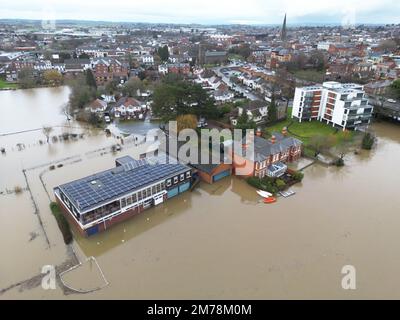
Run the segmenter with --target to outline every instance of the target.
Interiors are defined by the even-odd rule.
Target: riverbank
[[[5,80],[0,79],[0,90],[17,90],[18,88],[18,84],[6,82]]]

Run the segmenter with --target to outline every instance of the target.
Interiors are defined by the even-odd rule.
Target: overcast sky
[[[394,0],[243,0],[107,0],[0,0],[0,18],[49,19],[53,18],[58,19],[95,20],[112,21],[175,23],[200,23],[205,24],[210,23],[272,24],[281,23],[285,12],[288,14],[288,23],[341,23],[345,20],[351,20],[356,23],[400,23],[400,0]]]

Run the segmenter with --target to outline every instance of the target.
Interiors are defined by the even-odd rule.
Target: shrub
[[[362,142],[362,146],[361,144],[362,149],[367,150],[371,150],[375,142],[375,138],[371,133],[367,132],[366,132],[363,137]]]
[[[58,204],[54,202],[53,201],[50,205],[50,210],[51,208],[52,213],[56,219],[58,225],[60,230],[62,233],[64,240],[65,244],[69,244],[72,242],[73,238],[68,221],[62,213],[60,208]]]
[[[274,179],[267,177],[261,179],[256,177],[251,177],[246,180],[248,184],[258,189],[269,192],[275,194],[279,192],[279,190],[275,183]]]
[[[345,164],[343,158],[338,158],[335,162],[334,160],[334,165],[338,167],[343,167]]]
[[[300,182],[303,180],[304,176],[304,174],[302,172],[298,171],[297,171],[293,173],[292,176],[295,181]]]
[[[23,190],[22,189],[20,186],[16,186],[14,187],[14,191],[17,195],[18,194],[22,193]]]
[[[277,188],[281,191],[282,191],[286,188],[286,184],[285,181],[284,181],[281,179],[276,179],[275,183]]]

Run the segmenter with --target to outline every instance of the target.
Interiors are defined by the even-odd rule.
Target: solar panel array
[[[182,164],[148,164],[148,163],[137,166],[133,163],[128,169],[120,170],[117,168],[109,170],[75,181],[63,185],[59,187],[62,191],[73,203],[81,212],[89,210],[102,204],[119,198],[127,194],[151,184],[155,183],[171,176],[190,170],[190,168]]]
[[[129,171],[139,167],[147,164],[147,161],[144,159],[140,159],[142,160],[134,160],[123,164],[122,167],[123,167],[125,171]]]

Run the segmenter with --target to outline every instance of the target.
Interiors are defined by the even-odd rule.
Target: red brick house
[[[286,133],[280,134],[275,132],[270,140],[269,140],[256,136],[254,138],[254,154],[251,158],[248,152],[249,145],[245,142],[243,145],[242,155],[233,153],[233,166],[235,175],[253,176],[261,178],[266,176],[275,177],[279,177],[287,171],[286,163],[297,161],[301,157],[302,149],[302,142],[295,138],[287,136]]]
[[[129,70],[128,66],[122,63],[118,60],[110,58],[102,58],[92,61],[92,67],[94,75],[97,85],[103,85],[115,79],[123,82],[127,80],[129,74]]]

